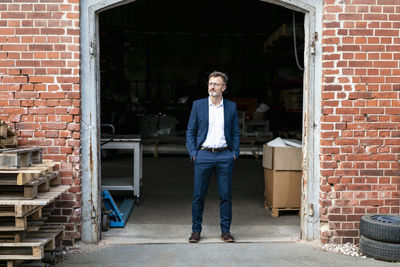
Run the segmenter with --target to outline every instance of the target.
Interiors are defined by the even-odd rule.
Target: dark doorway
[[[184,139],[187,122],[193,100],[208,96],[206,85],[208,74],[215,70],[226,72],[230,78],[226,97],[236,102],[238,106],[242,139],[241,149],[243,154],[235,169],[234,202],[238,224],[250,226],[265,226],[264,235],[290,231],[300,233],[300,220],[297,213],[284,214],[275,221],[265,212],[263,200],[264,182],[261,159],[262,145],[275,137],[302,138],[303,72],[298,65],[302,65],[304,44],[304,14],[260,1],[181,1],[139,0],[132,3],[102,12],[99,17],[101,89],[101,123],[109,123],[114,126],[116,135],[140,135],[144,145],[143,202],[131,216],[130,225],[161,224],[168,221],[172,228],[182,229],[182,225],[189,225],[185,230],[190,231],[190,206],[192,187],[191,167],[184,146]],[[103,177],[112,170],[131,172],[129,165],[131,161],[123,151],[114,151],[114,156],[107,155],[102,159]],[[218,206],[215,184],[210,186],[205,215],[213,219]],[[270,226],[285,226],[274,231]],[[134,226],[120,231],[123,235]],[[119,164],[128,164],[123,167],[114,168]],[[154,218],[159,218],[159,223],[155,222]],[[146,209],[146,200],[150,207]],[[170,219],[161,219],[165,215]],[[209,222],[213,225],[218,221]]]

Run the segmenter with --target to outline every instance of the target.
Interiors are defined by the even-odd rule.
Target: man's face
[[[225,92],[226,86],[224,83],[222,78],[220,77],[211,77],[208,82],[208,89],[209,95],[214,97],[221,96],[224,90]]]

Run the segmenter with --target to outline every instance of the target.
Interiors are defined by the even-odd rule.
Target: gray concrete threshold
[[[123,229],[112,229],[108,232],[103,232],[102,241],[106,244],[118,245],[121,244],[157,244],[161,243],[166,244],[175,244],[186,243],[190,234],[190,225],[175,225],[153,224],[145,224],[141,225],[128,225],[128,227]],[[298,226],[285,226],[261,225],[242,226],[232,226],[232,232],[238,242],[293,242],[299,239]],[[220,230],[218,225],[204,225],[201,237],[201,243],[210,243],[221,242],[219,238]]]

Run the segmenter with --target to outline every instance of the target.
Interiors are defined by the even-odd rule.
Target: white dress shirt
[[[217,148],[226,147],[227,145],[224,132],[224,113],[223,98],[219,105],[215,106],[209,97],[208,101],[209,105],[209,120],[207,137],[202,145],[203,147],[212,148]]]

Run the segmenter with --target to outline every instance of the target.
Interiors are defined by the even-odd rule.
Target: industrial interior
[[[229,78],[225,97],[237,103],[241,136],[241,155],[235,166],[233,177],[233,214],[232,231],[239,241],[286,240],[300,238],[300,219],[298,210],[282,212],[275,219],[264,208],[264,193],[263,145],[277,137],[302,140],[304,37],[304,14],[279,6],[256,0],[228,1],[138,0],[132,3],[101,12],[99,16],[101,121],[101,145],[102,187],[110,192],[116,204],[120,206],[124,198],[135,197],[132,211],[123,228],[112,228],[101,235],[111,242],[118,236],[118,242],[186,242],[191,230],[191,201],[193,186],[193,166],[187,155],[185,145],[185,132],[193,100],[208,97],[207,86],[208,74],[215,70],[226,72]],[[215,179],[211,179],[205,206],[202,239],[211,241],[219,235],[219,201]]]

